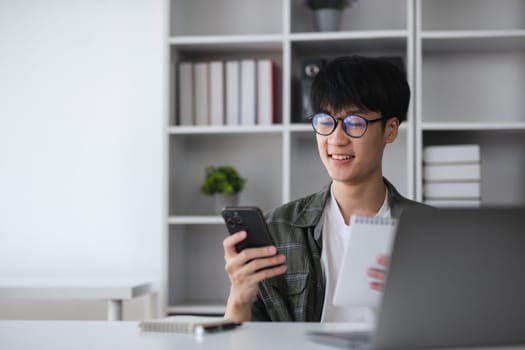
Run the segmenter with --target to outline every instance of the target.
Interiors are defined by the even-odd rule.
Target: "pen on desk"
[[[195,334],[199,334],[216,332],[233,329],[243,324],[242,323],[230,322],[226,322],[228,323],[224,323],[209,325],[200,325],[195,328]]]

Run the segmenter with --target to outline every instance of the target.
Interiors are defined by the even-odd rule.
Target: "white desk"
[[[0,299],[37,299],[44,300],[48,299],[61,300],[105,300],[107,303],[107,320],[122,320],[122,307],[123,301],[146,295],[151,293],[151,287],[150,283],[131,281],[93,280],[89,279],[67,280],[33,279],[23,279],[18,280],[0,280]],[[153,308],[151,294],[148,308],[150,313]]]
[[[144,349],[167,350],[181,349],[188,350],[196,349],[235,350],[302,349],[300,350],[329,349],[336,350],[337,348],[312,342],[305,335],[306,331],[332,328],[341,329],[356,329],[363,328],[350,324],[286,323],[246,323],[237,329],[211,334],[206,334],[200,338],[188,334],[144,332],[139,329],[138,322],[72,321],[0,321],[0,349],[37,350],[91,350]],[[517,347],[496,347],[491,350],[506,350],[513,349],[525,350],[525,346]]]

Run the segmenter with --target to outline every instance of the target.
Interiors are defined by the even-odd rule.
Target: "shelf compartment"
[[[525,49],[514,49],[494,51],[477,51],[423,52],[421,65],[422,93],[422,108],[421,117],[423,123],[439,123],[500,124],[519,124],[525,122],[525,100],[522,95],[525,90]]]
[[[474,130],[470,131],[464,130],[439,131],[435,130],[423,132],[423,146],[457,144],[479,144],[481,152],[481,200],[482,206],[501,205],[525,205],[525,163],[524,151],[525,147],[525,130]]]
[[[496,1],[492,0],[417,0],[420,6],[421,12],[421,21],[423,30],[502,30],[525,29],[525,2],[522,0],[500,0]]]
[[[291,59],[291,118],[290,123],[299,123],[306,117],[303,113],[301,83],[304,62],[322,59],[329,61],[339,56],[360,55],[382,57],[400,57],[405,64],[405,68],[408,72],[407,61],[407,39],[404,37],[395,37],[393,38],[371,38],[326,40],[318,40],[300,41],[292,42]]]
[[[370,30],[398,30],[407,28],[407,4],[409,0],[368,0],[354,2],[342,12],[341,27],[341,31]],[[314,17],[313,11],[306,6],[304,0],[291,0],[291,33],[311,32],[315,32]]]
[[[215,0],[171,0],[170,16],[171,20],[170,32],[172,36],[187,35],[211,35],[215,34],[226,35],[251,34],[273,34],[282,33],[283,29],[283,4],[282,0],[268,0],[264,1],[256,0],[223,0],[219,1]]]
[[[169,246],[168,263],[168,305],[226,305],[230,284],[227,274],[224,269],[224,255],[222,241],[228,236],[224,223],[215,225],[170,225],[168,241]],[[175,309],[176,312],[187,313],[183,308]]]
[[[207,166],[232,165],[246,181],[245,189],[240,193],[240,204],[260,206],[264,211],[282,203],[282,135],[278,133],[259,133],[207,134],[171,135],[169,139],[170,146],[169,157],[169,196],[169,216],[219,215],[215,211],[213,198],[203,194],[200,190]]]

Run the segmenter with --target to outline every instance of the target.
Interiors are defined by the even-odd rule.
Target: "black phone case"
[[[262,212],[258,207],[248,206],[242,206],[240,207],[227,207],[222,210],[222,214],[229,233],[232,234],[243,230],[247,232],[247,238],[235,246],[238,252],[246,248],[261,247],[271,245],[273,245],[273,243]]]

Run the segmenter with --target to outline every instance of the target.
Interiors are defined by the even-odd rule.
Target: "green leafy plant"
[[[205,169],[205,176],[201,191],[207,195],[221,194],[228,195],[235,194],[241,192],[245,184],[245,179],[240,176],[232,166],[225,165],[217,167],[210,166]]]
[[[305,0],[305,5],[311,9],[312,10],[325,9],[330,8],[335,9],[339,9],[341,10],[351,5],[352,1],[353,2],[357,0]]]

